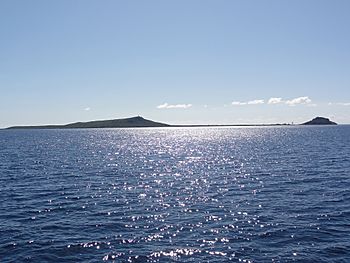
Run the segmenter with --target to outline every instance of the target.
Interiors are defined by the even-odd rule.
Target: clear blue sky
[[[118,118],[141,115],[147,118],[170,123],[246,123],[303,122],[317,115],[329,117],[341,123],[350,123],[350,0],[264,0],[231,0],[117,1],[61,0],[57,1],[35,0],[1,0],[0,5],[0,127],[33,124],[55,124],[98,119]]]

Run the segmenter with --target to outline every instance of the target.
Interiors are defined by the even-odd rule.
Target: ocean
[[[350,262],[350,125],[315,126],[188,128],[97,129],[47,130],[0,130],[0,262],[260,262]]]

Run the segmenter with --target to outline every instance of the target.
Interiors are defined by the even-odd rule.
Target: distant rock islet
[[[302,124],[303,125],[336,125],[338,124],[334,122],[327,118],[323,117],[317,117],[309,121]]]

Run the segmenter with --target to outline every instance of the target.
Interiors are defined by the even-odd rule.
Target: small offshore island
[[[144,118],[140,116],[135,117],[109,120],[104,120],[84,122],[77,122],[68,124],[60,125],[50,125],[28,126],[14,126],[6,128],[8,129],[74,129],[83,128],[81,129],[90,128],[135,128],[166,127],[213,127],[236,126],[288,126],[291,124],[234,124],[212,125],[172,125],[164,123],[152,121]],[[331,121],[327,118],[321,117],[317,117],[300,125],[336,125],[337,123]]]
[[[331,121],[327,118],[321,117],[317,117],[315,118],[310,121],[304,123],[301,125],[337,125],[337,123]]]

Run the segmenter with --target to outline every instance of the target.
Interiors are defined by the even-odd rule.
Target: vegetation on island
[[[310,121],[304,123],[301,125],[336,125],[338,124],[332,121],[330,121],[330,119],[322,117],[317,117],[315,118]]]
[[[128,118],[121,119],[105,120],[95,121],[83,122],[79,122],[63,125],[54,125],[32,126],[14,126],[7,129],[60,129],[83,128],[125,128],[148,127],[166,127],[170,125],[145,119],[140,116]]]

